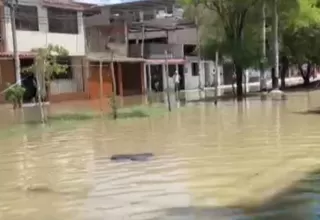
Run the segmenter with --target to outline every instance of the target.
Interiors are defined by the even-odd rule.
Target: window
[[[72,79],[73,77],[73,73],[71,63],[71,58],[69,57],[58,57],[57,59],[57,63],[61,65],[67,65],[67,68],[65,73],[58,73],[60,74],[53,73],[52,75],[52,79]]]
[[[166,9],[166,13],[169,14],[173,14],[173,6],[168,6]]]
[[[48,16],[48,20],[49,32],[57,33],[78,34],[78,26],[77,15],[77,11],[65,9],[52,8],[48,8],[47,10]]]
[[[198,76],[199,74],[199,68],[198,63],[193,62],[192,65],[192,76]]]
[[[38,18],[38,14],[37,7],[35,6],[19,5],[16,10],[16,17],[15,19],[16,29],[19,30],[38,31],[39,29]]]

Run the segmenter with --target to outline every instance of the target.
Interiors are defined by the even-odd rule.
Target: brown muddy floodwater
[[[253,219],[299,219],[304,220],[316,218],[320,211],[320,114],[297,114],[308,109],[320,107],[320,92],[309,93],[297,93],[290,95],[288,100],[284,102],[261,101],[255,98],[242,103],[225,102],[216,107],[212,104],[199,104],[182,108],[158,117],[111,122],[93,121],[80,123],[72,129],[65,127],[33,133],[31,126],[26,133],[0,140],[0,220],[143,220],[147,219],[172,220]],[[113,154],[151,152],[156,155],[152,160],[141,162],[111,162],[108,158]]]

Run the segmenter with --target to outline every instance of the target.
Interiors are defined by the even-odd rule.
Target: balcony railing
[[[144,58],[153,59],[164,59],[165,57],[165,51],[167,51],[168,57],[169,58],[183,58],[184,54],[183,53],[183,45],[175,44],[164,44],[150,43],[144,45],[144,51],[143,56]],[[132,57],[141,57],[142,53],[141,52],[141,44],[133,44],[129,45],[129,56]]]

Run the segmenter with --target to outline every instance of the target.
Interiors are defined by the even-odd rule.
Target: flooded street
[[[320,92],[291,94],[286,102],[262,101],[257,97],[241,103],[231,102],[220,102],[218,108],[211,104],[192,104],[159,117],[113,121],[88,121],[79,123],[74,127],[60,127],[56,129],[45,129],[41,132],[33,132],[31,126],[26,133],[0,140],[0,219],[9,220],[106,220],[143,220],[147,219],[172,220],[253,219],[316,219],[320,212],[320,114],[300,114],[306,110],[320,107]],[[155,156],[151,160],[142,162],[114,162],[109,159],[112,154],[152,152]]]

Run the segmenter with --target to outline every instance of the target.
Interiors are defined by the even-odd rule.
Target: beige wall
[[[29,5],[35,5],[38,9],[38,13],[39,31],[23,31],[17,30],[17,46],[19,51],[29,51],[35,48],[44,47],[50,44],[58,45],[62,46],[68,50],[71,56],[83,56],[85,53],[85,41],[83,25],[82,12],[78,12],[78,24],[79,34],[51,33],[48,32],[48,28],[47,9],[41,5],[41,0],[26,0],[18,4]],[[13,51],[11,26],[10,13],[9,8],[5,7],[5,21],[7,49],[10,53]]]
[[[186,28],[186,29],[171,31],[168,34],[168,43],[183,44],[197,44],[197,38],[196,29],[194,28]]]
[[[52,95],[62,94],[63,93],[67,93],[84,92],[84,72],[85,70],[83,66],[84,65],[82,57],[72,57],[72,64],[73,78],[71,79],[60,79],[52,81],[51,84],[50,91]]]

